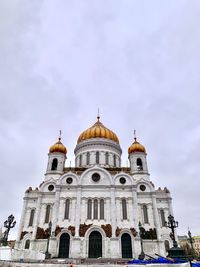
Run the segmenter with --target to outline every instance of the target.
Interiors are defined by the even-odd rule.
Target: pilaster
[[[34,222],[33,229],[32,240],[35,240],[36,239],[37,229],[39,222],[40,217],[41,205],[41,199],[42,195],[40,194],[38,197],[37,201],[37,205],[36,209]]]
[[[111,212],[111,217],[112,233],[112,237],[115,237],[116,223],[116,215],[115,200],[115,189],[113,188],[111,188],[111,193],[110,191],[111,195],[111,210],[110,208]]]
[[[56,188],[55,198],[54,207],[53,205],[52,220],[52,233],[55,233],[56,226],[58,221],[58,216],[59,206],[60,192],[60,188]]]
[[[23,204],[22,213],[19,225],[18,233],[17,237],[16,242],[19,242],[20,240],[22,230],[23,230],[25,218],[26,211],[28,199],[26,195],[24,198]]]
[[[153,193],[152,197],[153,211],[153,213],[154,221],[156,229],[157,235],[157,240],[160,241],[161,239],[161,231],[159,223],[159,218],[157,206],[156,201],[156,197]]]
[[[81,188],[78,188],[77,193],[76,207],[75,218],[75,237],[79,237],[79,232],[80,216],[81,200]]]

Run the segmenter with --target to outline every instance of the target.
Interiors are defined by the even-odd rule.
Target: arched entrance
[[[65,233],[63,233],[60,237],[59,253],[58,256],[60,258],[68,258],[69,256],[69,250],[70,242],[70,238],[69,234]]]
[[[122,258],[132,258],[132,247],[131,238],[129,234],[125,233],[121,236],[121,244],[122,254]]]
[[[97,231],[93,231],[89,236],[89,248],[88,257],[91,258],[97,258],[102,257],[102,238],[101,234]]]

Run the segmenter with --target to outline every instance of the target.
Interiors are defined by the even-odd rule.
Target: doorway
[[[69,250],[70,242],[70,238],[69,234],[65,233],[63,233],[60,237],[59,253],[58,257],[61,258],[69,258]]]
[[[131,238],[129,234],[125,233],[121,236],[121,244],[122,254],[122,258],[132,258],[132,247]]]
[[[102,257],[102,238],[101,234],[97,231],[93,231],[89,236],[89,250],[88,257],[91,258],[97,258]]]

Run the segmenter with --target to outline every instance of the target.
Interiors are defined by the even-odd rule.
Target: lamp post
[[[165,226],[171,229],[172,233],[171,231],[170,236],[173,242],[173,247],[178,247],[177,241],[175,239],[175,228],[179,227],[178,226],[178,221],[175,221],[173,216],[171,215],[169,215],[168,218],[168,222],[165,222]]]
[[[188,240],[191,246],[192,252],[192,257],[194,257],[196,256],[195,253],[196,255],[195,250],[193,246],[194,240],[194,238],[193,240],[192,235],[188,227],[188,238],[189,236]]]
[[[50,259],[51,257],[51,255],[48,250],[49,250],[49,242],[51,234],[52,225],[51,221],[49,222],[48,233],[47,246],[45,254],[45,259]]]
[[[14,227],[16,223],[17,222],[13,220],[15,219],[13,215],[11,214],[8,218],[4,223],[4,226],[6,229],[4,233],[3,238],[2,237],[1,242],[3,246],[7,246],[8,242],[7,242],[10,229]]]
[[[189,236],[188,241],[190,242],[192,250],[194,250],[194,249],[193,245],[194,241],[192,237],[192,235],[188,227],[188,238]]]
[[[170,236],[173,242],[173,247],[168,250],[168,256],[171,258],[180,258],[185,259],[186,257],[184,249],[178,247],[178,244],[175,238],[175,228],[179,227],[178,226],[178,221],[175,221],[174,217],[171,215],[169,215],[168,218],[168,222],[165,222],[165,227],[170,228],[171,230]]]
[[[139,260],[143,260],[145,258],[145,254],[143,249],[143,245],[142,232],[143,227],[142,226],[141,222],[139,220],[138,228],[139,226],[139,232],[140,240],[141,248],[141,252],[138,257]]]

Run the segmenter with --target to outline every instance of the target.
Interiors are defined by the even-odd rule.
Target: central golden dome
[[[100,121],[100,117],[98,115],[97,120],[97,122],[92,126],[83,132],[82,132],[77,141],[77,145],[78,144],[83,141],[86,140],[94,138],[103,138],[111,140],[119,144],[119,140],[116,134],[112,131],[104,126]]]

